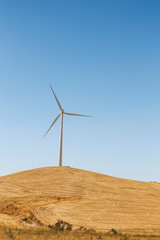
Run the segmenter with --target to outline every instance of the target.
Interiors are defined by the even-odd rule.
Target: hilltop
[[[88,228],[92,228],[98,231],[106,231],[112,229],[117,229],[125,233],[144,234],[160,234],[160,183],[136,181],[118,178],[92,172],[66,167],[46,167],[17,173],[0,177],[0,222],[6,224],[10,224],[12,219],[13,224],[21,224],[21,219],[32,219],[32,225],[40,224],[46,226],[53,225],[59,219],[72,224],[75,229],[81,226]]]

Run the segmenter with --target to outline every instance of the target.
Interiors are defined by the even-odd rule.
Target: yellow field
[[[99,235],[90,234],[85,232],[77,233],[77,230],[82,226],[87,229],[93,229],[102,234],[103,239],[123,239],[125,235],[147,235],[149,239],[153,239],[148,235],[153,235],[158,239],[160,234],[160,183],[155,183],[135,181],[117,178],[82,170],[65,167],[47,167],[18,173],[2,177],[0,177],[0,223],[1,239],[9,239],[7,234],[9,227],[16,239],[66,239],[70,240],[75,239],[98,239]],[[49,229],[48,226],[52,227],[56,223],[58,219],[62,220],[72,225],[73,228],[71,232],[55,233],[54,229]],[[123,236],[113,234],[109,235],[103,235],[112,229],[115,229],[124,234]],[[134,238],[130,236],[129,239],[145,239],[139,236]],[[19,230],[14,229],[17,227]],[[29,238],[26,237],[30,234]]]

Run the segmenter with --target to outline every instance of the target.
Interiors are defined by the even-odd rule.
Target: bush
[[[59,220],[54,224],[56,225],[48,225],[48,227],[53,229],[57,231],[71,231],[73,226],[70,224],[61,220]]]
[[[110,232],[115,235],[119,234],[119,232],[115,229],[111,229],[111,231]]]

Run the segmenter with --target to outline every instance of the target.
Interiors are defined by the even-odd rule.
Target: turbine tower
[[[59,157],[58,166],[61,167],[62,165],[62,152],[63,136],[63,116],[64,114],[69,115],[76,116],[89,117],[93,117],[91,116],[78,114],[65,112],[64,111],[62,108],[60,103],[56,96],[55,92],[54,92],[52,87],[50,83],[50,87],[55,98],[59,108],[61,112],[60,113],[55,119],[48,130],[47,131],[45,135],[44,134],[44,138],[48,133],[59,118],[61,117],[61,121],[60,136],[59,152]]]

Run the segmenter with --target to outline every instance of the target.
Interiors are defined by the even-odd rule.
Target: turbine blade
[[[64,112],[64,114],[70,115],[77,116],[89,117],[93,117],[94,116],[85,115],[77,114]]]
[[[56,100],[59,107],[62,112],[62,108],[61,105],[56,96],[55,92],[54,92],[52,87],[50,83],[50,87]]]
[[[43,137],[44,138],[53,126],[59,118],[61,115],[60,113],[53,122],[50,127],[47,131]]]

